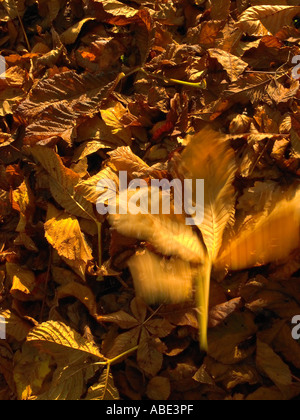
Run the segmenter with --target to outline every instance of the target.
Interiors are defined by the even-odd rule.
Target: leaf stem
[[[124,77],[123,73],[122,76],[118,81],[118,82],[124,78],[125,77],[129,77],[133,74],[140,72],[144,73],[148,78],[152,78],[160,80],[166,83],[178,84],[181,85],[194,88],[201,89],[205,89],[206,87],[206,81],[204,80],[201,81],[196,83],[192,82],[184,81],[176,79],[163,77],[158,75],[152,74],[141,67],[138,67],[126,74]]]
[[[19,13],[18,7],[15,0],[13,0],[13,2],[18,18],[20,24],[27,46],[29,52],[31,51],[31,47],[25,30],[22,20]]]
[[[131,355],[129,354],[133,353],[138,350],[139,346],[136,346],[132,348],[117,356],[115,358],[111,359],[108,360],[108,364],[111,365],[115,363],[117,363],[122,359],[128,355]]]
[[[196,299],[198,311],[199,329],[199,341],[201,350],[206,351],[208,350],[208,336],[207,338],[208,320],[209,296],[211,271],[212,267],[211,260],[208,256],[204,264],[200,269],[199,267],[196,289]]]
[[[97,221],[96,224],[97,224],[98,238],[98,265],[100,269],[102,265],[102,223]]]
[[[189,87],[201,89],[205,89],[206,88],[206,84],[205,80],[203,80],[200,82],[195,83],[191,82],[184,81],[176,79],[168,78],[157,75],[152,74],[141,68],[140,71],[144,73],[147,77],[151,77],[169,83],[177,84]]]

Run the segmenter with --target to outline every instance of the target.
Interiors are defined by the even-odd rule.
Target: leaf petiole
[[[102,264],[102,223],[97,221],[96,222],[98,234],[98,266],[101,270]],[[104,278],[100,275],[98,278],[99,281],[102,281],[103,279]]]
[[[196,82],[198,83],[184,81],[176,79],[168,78],[157,75],[152,74],[143,69],[139,69],[148,77],[151,77],[156,79],[161,80],[167,83],[170,83],[177,84],[189,87],[201,89],[205,89],[206,87],[206,82],[207,81],[203,80],[200,82]]]
[[[125,75],[122,73],[118,76],[117,83],[125,77],[128,77],[136,73],[141,72],[150,78],[154,78],[162,81],[166,83],[178,84],[181,85],[193,88],[201,89],[205,89],[207,85],[206,86],[206,82],[204,79],[200,82],[196,82],[196,83],[192,82],[184,81],[176,79],[163,77],[158,75],[152,74],[140,67],[138,67]],[[201,73],[204,74],[204,71]]]
[[[112,359],[108,360],[108,364],[111,365],[117,363],[125,357],[138,350],[139,346],[136,346],[126,351]]]
[[[109,367],[114,364],[117,363],[125,357],[138,350],[139,346],[136,346],[126,351],[112,359],[107,359],[106,361],[102,362],[96,362],[91,365],[107,366]]]

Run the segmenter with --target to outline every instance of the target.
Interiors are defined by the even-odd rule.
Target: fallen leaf
[[[84,279],[85,272],[88,262],[92,260],[93,258],[90,247],[88,245],[81,231],[78,220],[74,217],[58,210],[50,204],[48,208],[47,219],[45,226],[45,235],[47,240],[51,244],[71,267],[80,273],[80,274]]]
[[[167,400],[170,394],[171,390],[170,382],[169,379],[161,376],[157,376],[153,378],[152,378],[149,383],[147,389],[147,396],[152,400],[163,400],[163,401]]]

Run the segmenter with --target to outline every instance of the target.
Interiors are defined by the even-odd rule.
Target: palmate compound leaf
[[[224,232],[229,223],[233,220],[235,212],[235,190],[233,186],[234,177],[237,170],[234,153],[225,137],[209,128],[205,128],[195,135],[189,138],[189,143],[182,155],[177,170],[181,177],[195,180],[204,179],[204,220],[198,227],[201,232],[207,251],[207,257],[203,260],[204,264],[199,270],[196,289],[197,303],[199,310],[200,334],[200,343],[202,348],[207,349],[207,336],[208,314],[211,269],[216,259],[222,244]]]
[[[41,356],[46,355],[50,355],[55,362],[55,370],[53,375],[51,384],[47,386],[47,391],[31,397],[31,399],[46,400],[105,400],[119,399],[119,394],[113,383],[113,378],[111,374],[111,366],[117,363],[123,362],[125,357],[138,350],[138,346],[129,349],[111,359],[106,358],[101,354],[97,345],[93,342],[83,337],[76,331],[64,323],[59,321],[48,321],[39,325],[30,331],[24,344],[30,351],[30,345],[38,349]],[[101,375],[97,383],[93,383],[96,379],[95,374],[100,370]],[[37,362],[34,351],[28,352],[32,355]],[[28,384],[30,388],[32,384]]]
[[[186,262],[200,264],[196,275],[197,305],[199,311],[200,331],[200,344],[203,349],[207,349],[207,332],[210,277],[212,266],[221,248],[224,231],[229,222],[233,219],[235,210],[235,191],[233,185],[236,169],[234,153],[224,136],[209,129],[204,129],[199,133],[189,138],[189,143],[182,155],[177,168],[177,173],[181,179],[204,180],[204,219],[198,227],[202,234],[206,249],[199,237],[190,226],[186,226],[184,218],[173,215],[160,215],[142,214],[110,215],[109,220],[113,228],[123,235],[135,238],[149,242],[157,251],[167,256],[175,256]],[[152,302],[157,299],[171,301],[180,301],[179,295],[172,291],[176,277],[166,274],[168,266],[160,267],[157,259],[146,253],[143,257],[137,256],[129,263],[134,274],[135,283],[139,293]],[[149,271],[153,267],[151,278],[155,277],[155,273],[159,274],[160,283],[157,292],[151,287],[147,290],[147,274],[144,270],[140,270],[141,265],[138,261],[144,259]],[[186,300],[190,295],[190,276],[183,275],[187,279],[185,287],[181,286],[183,294],[181,301]],[[190,267],[181,267],[179,272],[183,273],[191,272]],[[194,196],[194,202],[198,198]],[[197,203],[198,207],[203,204]]]
[[[227,267],[231,270],[240,270],[263,265],[285,259],[289,254],[300,246],[300,189],[298,188],[290,198],[291,192],[286,194],[286,197],[277,202],[272,211],[268,214],[262,213],[260,217],[256,217],[254,223],[249,223],[243,226],[237,234],[224,247],[216,262],[216,268]]]
[[[196,276],[192,272],[192,279],[196,279],[197,303],[199,314],[201,348],[207,349],[208,304],[211,272],[212,267],[222,268],[226,265],[231,269],[241,269],[267,263],[286,256],[299,245],[299,192],[290,202],[280,201],[271,214],[265,215],[258,220],[255,226],[235,236],[228,246],[224,246],[220,256],[226,228],[233,224],[234,220],[236,196],[233,185],[236,169],[234,153],[224,136],[206,129],[191,138],[177,165],[177,173],[182,178],[205,179],[205,203],[204,220],[198,227],[201,232],[206,248],[205,252],[201,241],[192,229],[184,224],[184,220],[179,220],[174,216],[152,215],[124,215],[110,216],[111,225],[121,234],[149,242],[156,250],[165,255],[178,257],[184,261],[198,264],[198,272]],[[171,275],[166,275],[165,261],[147,251],[133,257],[129,262],[138,293],[151,303],[155,301],[179,301],[179,295],[172,291],[174,280]],[[182,300],[189,296],[190,280],[187,280]],[[287,233],[285,237],[283,221],[289,220]],[[174,230],[181,233],[174,236]],[[155,272],[161,281],[155,279]],[[282,227],[278,227],[279,220]],[[281,242],[283,247],[278,246]]]
[[[26,345],[31,344],[38,348],[41,354],[50,354],[56,362],[57,366],[53,376],[50,388],[43,394],[36,396],[42,400],[79,400],[85,391],[87,381],[94,376],[99,367],[91,362],[102,362],[105,364],[106,360],[101,354],[97,346],[93,343],[84,338],[74,330],[62,322],[48,321],[36,327],[28,334]]]
[[[204,194],[204,220],[198,227],[202,234],[211,262],[215,261],[221,247],[224,231],[230,220],[234,217],[235,209],[235,191],[233,186],[233,182],[237,168],[233,149],[231,149],[226,137],[210,129],[206,128],[195,135],[189,137],[189,143],[182,155],[178,168],[178,172],[182,177],[195,180],[203,179],[205,191]]]

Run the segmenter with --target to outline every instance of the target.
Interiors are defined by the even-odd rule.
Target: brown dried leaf
[[[241,30],[245,32],[249,35],[262,36],[270,34],[275,35],[282,27],[291,25],[292,20],[300,11],[300,6],[265,5],[261,6],[256,6],[250,7],[242,13],[237,24]]]
[[[156,376],[149,381],[146,392],[148,397],[152,400],[160,400],[164,401],[168,399],[170,395],[171,391],[171,388],[170,381],[168,378],[160,376]]]
[[[280,357],[273,351],[271,347],[259,340],[258,339],[257,346],[257,364],[258,368],[264,372],[274,383],[278,388],[284,392],[285,388],[292,385],[292,375],[288,365],[284,363]]]

